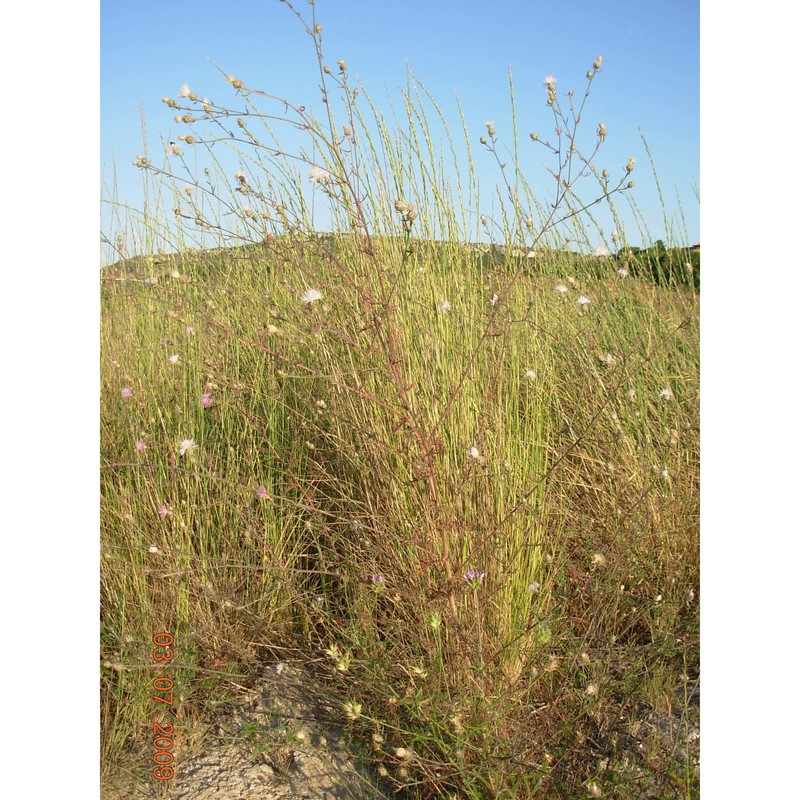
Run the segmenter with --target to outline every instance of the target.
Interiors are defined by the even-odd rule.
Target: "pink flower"
[[[137,452],[141,453],[142,451],[143,453],[146,448],[146,442],[143,440],[138,440],[136,443],[136,448]]]
[[[202,395],[201,401],[202,405],[206,410],[212,406],[211,392],[207,392]]]
[[[256,498],[260,499],[264,499],[267,495],[267,489],[263,486],[259,486],[255,493]]]
[[[167,516],[169,512],[168,508],[166,504],[162,504],[159,508],[158,510],[158,514],[162,519],[166,517]]]
[[[131,398],[133,394],[133,387],[123,387],[121,390],[121,394],[122,398],[126,400]]]
[[[187,325],[185,331],[187,335],[193,335],[195,332],[195,327],[190,325],[188,327]]]

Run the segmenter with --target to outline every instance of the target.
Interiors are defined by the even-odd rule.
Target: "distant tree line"
[[[620,263],[620,268],[624,267],[632,277],[652,280],[657,284],[666,286],[680,284],[693,286],[698,292],[700,288],[700,249],[698,245],[692,248],[667,248],[662,240],[658,240],[649,248],[628,247],[621,250],[614,256]]]

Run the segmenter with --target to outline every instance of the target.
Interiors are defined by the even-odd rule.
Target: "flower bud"
[[[635,161],[636,161],[635,157],[631,157],[628,162],[626,166],[626,172],[630,174],[633,170],[635,166]]]
[[[601,68],[602,60],[602,55],[599,55],[595,61],[593,65],[594,70],[598,70]]]

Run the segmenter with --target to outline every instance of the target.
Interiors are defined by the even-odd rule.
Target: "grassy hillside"
[[[675,271],[658,282],[611,259],[574,255],[558,236],[560,218],[575,228],[588,204],[576,200],[566,155],[553,168],[563,189],[552,212],[518,180],[504,179],[511,195],[493,248],[469,246],[464,203],[450,175],[419,171],[427,145],[407,132],[424,128],[424,98],[408,98],[409,129],[399,135],[374,116],[340,69],[331,86],[344,98],[346,130],[333,120],[305,119],[324,155],[302,161],[339,234],[317,235],[306,202],[307,184],[243,122],[239,126],[262,162],[229,178],[230,199],[199,198],[206,181],[201,172],[175,202],[175,217],[226,238],[236,208],[237,239],[253,246],[187,249],[183,232],[168,255],[140,256],[106,268],[102,275],[102,659],[103,759],[109,781],[122,769],[147,779],[152,769],[153,678],[166,673],[174,684],[175,765],[202,742],[203,723],[215,708],[248,685],[265,662],[290,661],[337,696],[351,731],[383,774],[410,797],[696,797],[697,771],[681,733],[693,718],[689,700],[699,672],[699,295],[692,278]],[[174,657],[166,667],[153,662],[152,638],[162,630],[174,637]],[[235,118],[185,97],[209,124]],[[145,215],[141,241],[161,242],[165,230]],[[610,202],[634,167],[630,163],[618,185],[606,182],[597,202]],[[145,162],[139,165],[174,188],[178,175]],[[254,94],[233,78],[232,87],[250,101]],[[577,121],[564,134],[577,142]]]

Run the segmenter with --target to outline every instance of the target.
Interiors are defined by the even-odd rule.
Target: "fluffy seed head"
[[[322,299],[323,296],[321,290],[310,288],[305,290],[301,297],[301,301],[305,304],[312,304]]]

